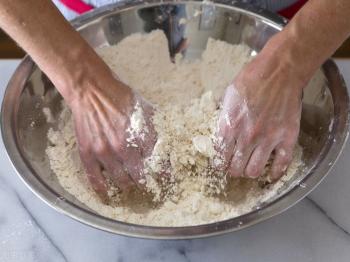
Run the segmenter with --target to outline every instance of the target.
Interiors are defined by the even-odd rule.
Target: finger
[[[235,107],[237,108],[229,109],[224,107],[219,116],[218,125],[218,133],[217,131],[218,136],[223,138],[226,142],[230,142],[234,139],[231,134],[239,134],[242,127],[242,121],[244,117],[244,112],[239,109],[239,106]]]
[[[151,156],[155,145],[157,141],[157,134],[154,128],[153,124],[152,119],[154,112],[152,105],[147,102],[140,97],[139,96],[137,100],[142,109],[142,116],[145,120],[143,128],[139,134],[135,138],[134,142],[137,146],[130,146],[126,148],[123,154],[123,163],[127,169],[132,179],[141,190],[145,190],[146,183],[145,182],[144,160]],[[166,176],[167,172],[161,172],[158,176]],[[163,168],[166,170],[166,167]]]
[[[234,120],[229,113],[222,111],[220,115],[218,126],[220,127],[217,133],[217,140],[215,144],[215,149],[218,154],[217,161],[214,160],[213,166],[220,170],[226,170],[228,167],[233,156],[235,147],[237,142],[238,135],[240,132],[242,127],[241,122],[241,118],[239,115]]]
[[[87,152],[89,149],[88,141],[91,136],[91,133],[88,126],[86,119],[77,114],[74,113],[73,115],[74,119],[74,127],[77,140],[78,147],[80,155],[81,157],[81,152]]]
[[[122,165],[112,153],[103,156],[99,156],[99,160],[102,164],[105,169],[108,176],[112,181],[115,185],[117,185],[122,191],[126,190],[134,185],[134,183]]]
[[[128,147],[125,145],[121,147],[116,146],[115,149],[119,148],[119,151],[115,153],[111,150],[109,150],[109,144],[117,144],[113,139],[117,138],[110,132],[114,129],[107,116],[103,110],[100,110],[95,113],[100,117],[95,117],[92,115],[88,116],[93,119],[88,120],[89,128],[94,137],[94,147],[98,155],[98,159],[103,165],[109,173],[110,177],[114,183],[116,183],[120,189],[125,190],[131,186],[136,184],[138,187],[142,189],[140,185],[141,175],[139,175],[140,170],[141,170],[139,162],[141,158],[140,148]],[[115,155],[115,159],[111,158]]]
[[[143,159],[140,151],[139,148],[131,147],[127,147],[121,156],[122,163],[128,173],[135,184],[143,191],[145,186],[143,182],[144,180],[144,168]]]
[[[247,164],[251,156],[254,149],[254,145],[245,145],[238,141],[228,170],[228,174],[233,177],[239,177],[244,175],[244,171]]]
[[[106,130],[113,130],[112,126],[108,123],[106,116],[103,111],[99,111],[96,113],[100,116],[87,122],[91,131],[91,132],[95,137],[94,142],[94,146],[96,153],[97,158],[104,167],[106,169],[107,173],[112,180],[120,189],[125,190],[133,184],[135,183],[130,177],[125,170],[123,166],[118,159],[118,155],[113,152],[109,147],[110,141],[107,141],[108,137],[107,137],[102,133],[101,126]],[[92,115],[89,117],[93,117]]]
[[[251,156],[244,172],[244,175],[251,178],[256,178],[262,175],[265,167],[270,157],[274,147],[274,145],[258,145],[260,146],[256,147]]]
[[[230,85],[226,90],[223,104],[223,108],[219,116],[217,138],[218,136],[218,144],[215,148],[221,155],[223,162],[217,161],[219,165],[214,161],[214,166],[220,169],[227,169],[230,163],[230,160],[233,158],[235,149],[239,135],[242,131],[243,127],[243,121],[245,117],[247,112],[245,107],[239,94],[233,85]]]
[[[93,141],[91,135],[91,131],[86,118],[81,118],[79,119],[73,119],[75,120],[74,124],[77,137],[80,158],[83,164],[84,169],[88,179],[93,189],[98,195],[102,201],[107,202],[108,198],[107,191],[108,190],[106,180],[102,173],[101,169],[100,164],[96,158],[94,157],[92,152],[89,148],[87,141]]]
[[[286,171],[293,158],[293,154],[294,144],[285,145],[281,144],[283,145],[276,147],[275,152],[275,156],[272,167],[271,177],[274,181],[275,180],[279,179]]]
[[[222,171],[227,169],[229,165],[233,155],[236,142],[234,135],[232,135],[232,139],[228,142],[223,138],[219,137],[217,142],[215,143],[214,148],[218,155],[214,156],[213,165],[214,168]]]
[[[152,120],[154,113],[152,106],[146,101],[142,101],[139,103],[142,103],[143,113],[145,121],[145,125],[141,133],[141,136],[136,137],[136,142],[139,146],[142,157],[145,158],[149,157],[152,154],[154,146],[157,140],[157,134],[154,127]]]
[[[89,128],[86,130],[90,131],[92,141],[102,144],[107,141],[106,140],[105,131],[111,130],[111,126],[107,125],[106,124],[105,118],[105,114],[102,107],[102,109],[93,111],[94,112],[89,112],[85,118],[86,120],[86,126]]]
[[[106,180],[102,173],[100,165],[98,161],[93,157],[91,153],[81,153],[81,159],[83,163],[87,177],[94,191],[98,194],[102,201],[107,202],[108,198],[107,191],[108,190]]]

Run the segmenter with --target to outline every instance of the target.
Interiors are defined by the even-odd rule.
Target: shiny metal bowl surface
[[[280,191],[276,197],[260,204],[260,208],[238,217],[209,224],[185,227],[153,227],[124,223],[103,217],[90,210],[63,189],[50,169],[45,150],[48,142],[46,136],[47,130],[53,125],[46,122],[42,107],[49,107],[56,119],[59,113],[61,97],[47,78],[33,62],[30,57],[26,55],[9,82],[3,102],[1,119],[3,139],[9,156],[19,175],[28,187],[41,199],[56,210],[84,223],[100,229],[119,234],[139,237],[172,239],[201,237],[219,234],[245,228],[278,214],[295,204],[309,193],[327,174],[340,153],[346,140],[349,122],[349,100],[346,87],[336,65],[330,59],[321,67],[328,81],[324,83],[305,90],[303,100],[303,111],[301,125],[301,133],[299,141],[304,147],[303,158],[305,165]],[[193,59],[199,57],[205,47],[208,38],[220,39],[230,43],[245,43],[253,50],[252,55],[258,53],[270,37],[282,29],[286,22],[280,16],[235,2],[218,2],[212,3],[192,1],[157,1],[146,2],[122,2],[95,10],[80,17],[72,22],[79,32],[93,47],[116,44],[125,37],[136,32],[148,32],[155,29],[163,29],[169,40],[169,49],[172,55],[176,53],[183,40],[187,39],[188,48],[183,53],[187,59]],[[186,23],[179,22],[186,17]]]

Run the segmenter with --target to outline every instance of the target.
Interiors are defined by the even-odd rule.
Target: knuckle
[[[279,167],[288,165],[292,160],[293,159],[293,155],[290,153],[289,153],[284,149],[279,149],[277,152],[278,159],[276,165]]]
[[[268,130],[264,133],[264,137],[267,142],[268,145],[271,145],[271,143],[278,142],[282,141],[281,140],[281,136],[282,137],[281,133],[278,129],[277,131],[276,128],[271,128],[273,129]]]
[[[261,174],[261,170],[260,172],[257,168],[253,168],[251,169],[247,169],[245,173],[246,176],[252,178],[256,178],[260,176]]]
[[[94,152],[99,155],[102,156],[104,156],[108,154],[109,152],[109,148],[107,143],[103,141],[96,141],[96,143],[94,143]]]
[[[263,136],[269,147],[272,144],[279,144],[282,140],[284,132],[284,130],[283,128],[279,128],[279,125],[275,125],[267,128],[266,129],[263,133]]]
[[[230,165],[229,170],[230,175],[234,177],[240,177],[243,172],[243,160],[240,158],[234,157],[236,158],[233,158]]]
[[[236,169],[240,168],[243,164],[243,161],[245,157],[244,151],[243,153],[240,149],[237,149],[234,154],[231,162],[231,166],[236,168]]]
[[[125,145],[118,139],[114,139],[111,141],[111,145],[115,152],[120,152],[127,146]]]
[[[229,113],[227,113],[220,117],[219,125],[219,129],[220,127],[222,133],[229,134],[231,134],[241,127],[242,127],[243,117],[244,116],[238,115],[240,114],[233,116]]]
[[[253,177],[252,178],[259,176],[257,175],[257,171],[256,167],[250,167],[246,169],[245,172],[245,176],[249,177]]]
[[[262,174],[265,164],[262,159],[258,159],[257,161],[250,162],[246,170],[245,171],[245,175],[249,177],[255,178],[260,176]]]

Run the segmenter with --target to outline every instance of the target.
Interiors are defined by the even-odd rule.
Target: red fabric
[[[78,14],[82,14],[91,10],[94,8],[93,6],[85,3],[81,0],[60,0],[63,4],[72,10],[78,13]],[[281,15],[287,18],[291,19],[302,7],[307,1],[308,0],[299,0],[299,1],[287,8],[278,12]]]
[[[79,14],[82,14],[91,10],[95,8],[91,5],[85,3],[81,0],[60,0],[65,6]]]
[[[308,0],[299,0],[299,1],[285,9],[282,10],[278,12],[281,15],[289,19],[291,19],[303,6],[307,1]]]

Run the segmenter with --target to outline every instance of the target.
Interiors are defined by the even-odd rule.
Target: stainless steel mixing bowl
[[[334,62],[328,60],[322,68],[328,82],[305,90],[303,100],[303,112],[302,116],[300,142],[305,147],[303,158],[305,165],[280,191],[277,196],[259,205],[255,210],[242,216],[215,223],[188,227],[156,227],[135,225],[112,220],[98,215],[78,201],[61,187],[50,169],[45,151],[48,142],[46,136],[48,128],[54,125],[47,123],[42,111],[43,107],[49,107],[57,119],[61,97],[49,81],[28,56],[23,59],[8,85],[3,103],[1,119],[3,139],[9,156],[19,175],[25,183],[36,195],[53,208],[77,220],[97,228],[111,232],[125,235],[149,238],[165,238],[169,239],[203,237],[233,231],[250,226],[282,212],[306,196],[326,175],[338,157],[346,140],[349,121],[349,101],[346,87]],[[230,43],[244,43],[253,49],[252,56],[259,52],[269,38],[284,27],[285,21],[281,18],[266,11],[234,2],[219,2],[213,3],[190,1],[164,1],[140,2],[121,2],[95,10],[72,21],[75,27],[93,47],[116,44],[125,37],[136,32],[148,32],[156,28],[164,30],[169,40],[169,49],[173,55],[187,38],[188,48],[181,52],[189,59],[198,58],[205,47],[208,37],[223,40]]]

